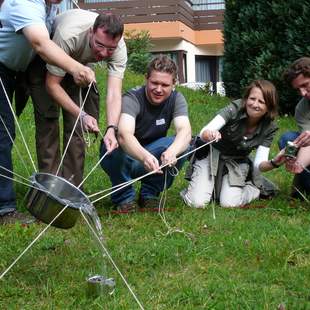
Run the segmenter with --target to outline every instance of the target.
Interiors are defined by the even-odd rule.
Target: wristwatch
[[[277,164],[274,162],[274,159],[272,159],[271,158],[270,163],[274,168],[278,168],[281,166]]]
[[[108,125],[106,128],[105,133],[106,135],[106,131],[107,133],[108,129],[113,128],[115,133],[115,135],[116,135],[118,131],[118,127],[115,125]]]

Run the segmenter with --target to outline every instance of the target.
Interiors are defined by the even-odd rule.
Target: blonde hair
[[[165,55],[161,54],[153,59],[149,64],[147,68],[146,78],[150,78],[152,71],[164,72],[165,73],[171,74],[173,78],[173,82],[175,83],[177,79],[177,67],[175,63],[172,59]]]

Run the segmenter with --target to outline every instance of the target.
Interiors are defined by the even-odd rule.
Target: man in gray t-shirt
[[[148,67],[145,86],[131,90],[122,97],[122,109],[118,131],[118,141],[121,147],[107,155],[101,163],[102,167],[109,176],[113,187],[153,171],[154,173],[142,179],[139,200],[140,207],[149,209],[158,206],[158,197],[161,192],[172,185],[173,175],[169,171],[160,169],[160,165],[176,166],[179,170],[184,162],[184,158],[177,161],[177,157],[187,149],[191,138],[191,129],[188,117],[187,106],[184,96],[173,90],[176,80],[177,71],[175,63],[169,57],[161,55],[153,59]],[[112,201],[118,211],[123,212],[130,212],[135,210],[135,192],[133,186],[129,185],[111,195]],[[176,131],[176,136],[166,137],[166,135],[172,121]],[[106,154],[106,148],[102,143],[101,150],[101,157]]]
[[[297,90],[303,98],[298,103],[295,110],[295,118],[300,131],[301,132],[288,132],[283,135],[282,136],[279,141],[279,146],[281,149],[285,147],[287,141],[292,141],[298,146],[299,150],[296,157],[286,161],[286,170],[295,174],[293,185],[293,190],[292,197],[299,197],[303,198],[303,193],[310,194],[310,172],[309,174],[310,166],[310,57],[301,57],[291,64],[291,66],[286,71],[284,75],[285,80],[295,89]]]

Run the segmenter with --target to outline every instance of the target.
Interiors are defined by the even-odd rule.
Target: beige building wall
[[[181,22],[177,21],[173,22],[154,22],[150,23],[128,24],[125,25],[125,30],[134,30],[132,29],[141,30],[149,30],[152,39],[177,38],[181,38],[195,45],[203,45],[207,44],[223,45],[223,36],[221,30],[206,30],[196,31],[190,28]]]
[[[204,30],[196,31],[190,28],[181,22],[176,21],[174,22],[157,22],[133,24],[125,24],[125,31],[136,30],[140,31],[145,30],[149,31],[153,45],[151,52],[178,51],[185,51],[186,55],[186,61],[187,83],[196,83],[195,61],[195,57],[199,55],[204,56],[222,56],[224,51],[223,35],[221,30]]]
[[[206,30],[196,31],[190,28],[181,22],[176,21],[174,22],[157,22],[133,24],[125,24],[125,30],[139,30],[137,31],[145,30],[149,31],[153,45],[152,52],[167,51],[185,51],[187,62],[187,81],[191,83],[195,82],[195,56],[199,55],[210,56],[222,56],[224,49],[222,30]]]

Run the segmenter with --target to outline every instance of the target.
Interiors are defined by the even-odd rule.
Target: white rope
[[[69,205],[67,204],[54,218],[43,231],[42,230],[39,234],[26,248],[14,261],[1,275],[0,278],[0,281],[4,275],[15,265],[18,261],[31,247],[45,232],[55,221],[67,208]],[[22,183],[23,184],[29,187],[31,187],[35,189],[41,190],[43,190],[32,185],[23,183],[23,182],[15,180],[16,182]],[[103,155],[103,157],[92,170],[82,182],[78,187],[79,188],[90,174],[91,174],[96,167],[104,157]],[[0,176],[1,176],[8,179],[14,180],[14,179],[11,178],[0,174]],[[49,194],[49,191],[43,191],[47,194]],[[0,168],[4,168],[5,170],[9,170],[5,168],[0,166]]]
[[[68,204],[64,206],[64,207],[54,218],[39,234],[25,249],[13,262],[0,276],[0,281],[8,271],[19,261],[22,257],[32,246],[47,230],[55,221],[67,208],[69,206]],[[118,272],[121,274],[117,267],[110,256],[109,255],[107,251],[106,253],[109,258],[110,258],[112,263]],[[183,155],[179,157],[179,159],[186,156],[191,153],[195,151],[194,149],[186,154],[183,154]],[[130,290],[135,298],[141,309],[143,309],[143,307],[130,289]],[[141,177],[136,179],[137,180],[138,180],[151,174],[155,173],[155,171],[153,171]],[[198,149],[208,144],[213,142],[212,140],[204,145],[203,145],[196,149]],[[165,166],[169,165],[169,163],[164,165],[160,168],[166,167]],[[100,241],[99,236],[95,235],[98,240]],[[122,187],[116,190],[115,191],[119,191]],[[125,282],[125,278],[122,277]],[[105,197],[101,197],[100,199],[101,199]],[[92,230],[94,229],[90,226]],[[46,193],[48,193],[47,190]]]
[[[97,202],[114,193],[126,187],[127,186],[132,184],[140,180],[145,177],[150,175],[156,173],[156,171],[152,171],[142,176],[135,179],[131,180],[127,182],[122,186],[118,186],[118,185],[113,188],[119,187],[117,189],[113,190],[107,194],[93,201],[92,200],[92,205],[93,204]]]
[[[113,186],[107,189],[102,190],[96,193],[94,193],[88,196],[88,198],[91,198],[98,195],[114,189],[122,186],[126,184],[127,185],[133,181],[134,180],[131,180],[124,182],[120,184]],[[102,139],[104,139],[104,137],[100,130],[99,133]],[[107,155],[107,151],[104,155],[105,156]]]
[[[121,183],[110,188],[105,189],[100,191],[96,193],[94,193],[88,196],[88,198],[91,198],[98,195],[106,192],[109,191],[113,190],[120,187],[124,185],[126,185],[126,186],[131,184],[135,182],[136,179],[132,179],[134,180],[131,180]]]
[[[43,231],[41,231],[39,235],[29,244],[26,248],[17,258],[7,269],[0,277],[0,279],[15,265],[18,261],[31,247],[44,233],[54,222],[66,209],[69,205],[67,204],[54,218]],[[107,154],[105,154],[95,166],[87,176],[78,187],[79,188],[88,177],[98,165],[105,156]],[[35,189],[42,190],[42,189],[35,187],[32,185],[23,183],[23,182],[15,180],[16,182],[18,182]],[[0,176],[1,176],[8,179],[14,180],[14,179],[11,178],[0,174]],[[5,168],[0,166],[0,168],[2,168],[5,170],[9,170]],[[45,191],[46,194],[50,193],[48,192],[50,191]]]
[[[68,141],[65,149],[62,156],[60,163],[56,172],[56,175],[58,175],[60,169],[63,163],[64,158],[68,149],[70,143],[76,127],[80,118],[82,110],[84,106],[88,96],[90,90],[93,83],[94,82],[91,82],[88,87],[88,89],[82,105],[80,109],[79,115],[78,116],[73,127],[71,134]]]
[[[80,9],[80,8],[76,1],[75,0],[71,0],[74,5],[79,9]]]
[[[141,176],[128,182],[122,186],[101,197],[91,202],[93,203],[93,204],[116,192],[131,184],[132,184],[150,175],[157,173],[157,171],[151,171]],[[182,158],[187,156],[192,153],[211,143],[212,143],[217,139],[214,139],[192,150],[176,158],[176,160],[178,160]],[[161,169],[171,164],[169,163],[167,163],[163,165],[158,168]]]
[[[14,182],[22,184],[26,186],[33,187],[31,184],[27,183],[25,183],[21,181],[5,175],[1,174],[0,175],[0,176],[9,180],[16,181]],[[36,188],[35,186],[34,188]]]
[[[67,204],[54,218],[43,231],[42,230],[38,236],[37,236],[15,260],[3,273],[0,277],[0,279],[15,265],[18,261],[31,247],[45,232],[54,222],[67,208],[69,205]],[[99,161],[87,176],[78,187],[78,189],[89,176],[99,164],[106,154],[99,160]],[[42,190],[29,184],[26,184],[20,181],[15,180],[16,182],[19,182],[27,186],[32,187],[32,188]],[[4,175],[3,176],[3,177],[14,180]],[[2,168],[4,168],[5,170],[9,170],[3,167]],[[49,193],[47,190],[45,193]]]
[[[102,131],[99,131],[99,135],[100,135],[102,139],[104,139],[104,135],[100,132]]]
[[[31,155],[30,152],[30,151],[24,137],[23,133],[21,129],[17,118],[14,110],[11,104],[10,100],[8,96],[5,88],[1,77],[0,76],[0,81],[8,104],[19,131],[21,135],[21,137],[27,152],[33,166],[35,172],[37,172],[37,170]]]
[[[217,197],[216,196],[215,178],[213,173],[211,171],[211,164],[213,161],[213,149],[212,144],[209,149],[210,149],[210,169],[211,175],[213,186],[213,202],[211,203],[212,209],[212,213],[214,221],[216,219],[215,212],[215,202]]]
[[[167,169],[165,170],[164,181],[164,188],[161,195],[159,203],[159,209],[158,213],[166,227],[167,227],[168,233],[171,231],[171,227],[168,223],[166,219],[165,213],[164,211],[166,202],[167,194],[166,196],[167,190]]]
[[[309,203],[309,201],[305,196],[299,189],[295,187],[295,188],[303,198],[303,199]],[[309,174],[310,174],[309,168],[308,170],[307,167],[305,167],[300,161],[299,163],[304,170]]]
[[[25,169],[27,172],[30,177],[30,173],[27,166],[24,161],[22,156],[21,155],[17,146],[8,129],[3,119],[0,114],[0,119],[3,125],[6,130],[9,137],[16,151],[19,158],[23,164]]]
[[[89,223],[82,210],[80,208],[80,212],[82,216],[86,222],[93,234],[98,241],[100,245],[104,251],[110,261],[122,279],[130,292],[136,301],[140,308],[140,309],[144,310],[144,309],[141,303],[133,291],[123,275],[118,267],[109,253],[109,252],[105,246],[104,245],[102,241],[94,230],[91,224]]]
[[[300,194],[303,199],[309,203],[309,201],[305,195],[295,186],[294,185],[294,189]],[[304,166],[300,161],[296,161],[296,163],[300,165],[303,169],[304,170],[308,173],[310,173],[309,169],[306,169],[308,168]]]
[[[39,234],[25,249],[13,262],[0,276],[0,280],[4,277],[7,272],[19,261],[22,257],[32,246],[45,232],[54,222],[65,210],[68,206],[67,204],[55,217]]]
[[[107,156],[108,152],[106,152],[95,165],[83,180],[78,186],[78,188],[83,184],[92,173],[98,166],[106,156]]]
[[[161,196],[159,204],[159,210],[158,212],[160,217],[167,228],[167,232],[164,234],[165,236],[169,235],[173,233],[181,233],[190,238],[190,240],[193,236],[193,234],[187,232],[182,229],[176,228],[178,227],[172,228],[171,226],[168,222],[166,218],[165,211],[165,206],[167,198],[167,177],[168,169],[165,170],[164,183],[164,189],[161,195]],[[175,168],[178,170],[176,167]]]
[[[306,197],[298,188],[294,186],[294,189],[301,195],[303,199],[309,203],[309,201]]]
[[[2,169],[10,173],[11,173],[16,176],[30,183],[29,179],[26,178],[18,174],[13,171],[10,170],[6,168],[1,165],[0,164],[0,169]],[[12,178],[8,176],[7,176],[8,178],[14,180],[14,178]],[[2,175],[0,176],[6,176],[4,175],[0,174]]]
[[[80,117],[80,123],[82,135],[81,140],[82,138],[87,147],[90,147],[91,142],[90,141],[90,135],[88,131],[87,130],[85,131],[84,129],[82,117]],[[80,86],[79,91],[79,106],[82,112],[85,112],[83,107],[82,109],[82,104],[84,108],[83,102],[82,95],[82,89]],[[78,135],[80,136],[79,133]]]
[[[303,169],[308,173],[310,173],[310,172],[309,168],[308,170],[307,167],[306,167],[300,162],[298,162]]]

